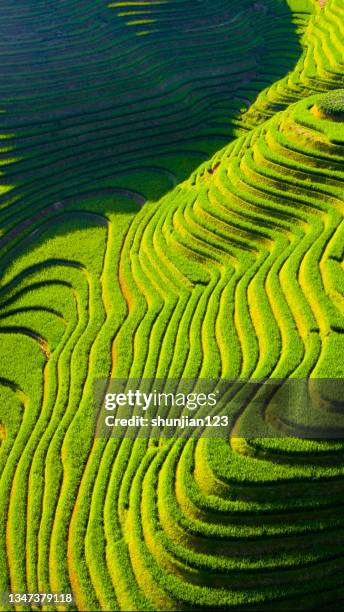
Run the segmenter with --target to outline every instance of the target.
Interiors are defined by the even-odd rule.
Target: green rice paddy
[[[74,604],[42,605],[46,610],[301,610],[344,609],[344,440],[248,437],[243,415],[227,439],[95,439],[93,383],[98,378],[316,379],[344,377],[343,183],[344,179],[344,5],[342,0],[227,0],[223,1],[160,0],[115,2],[19,0],[14,4],[6,0],[0,7],[0,248],[0,304],[0,593],[74,593]],[[38,605],[20,602],[15,610],[38,610]],[[14,609],[1,600],[0,610]]]

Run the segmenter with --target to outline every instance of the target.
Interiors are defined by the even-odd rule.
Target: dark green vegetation
[[[341,0],[319,3],[314,0],[215,2],[160,1],[105,4],[67,0],[52,4],[39,0],[0,6],[1,38],[1,219],[2,235],[0,407],[0,591],[74,591],[78,610],[150,610],[215,609],[270,610],[342,608],[344,555],[344,442],[245,438],[245,410],[227,440],[94,440],[92,388],[96,377],[344,377],[343,228],[344,127],[312,114],[312,107],[322,108],[325,92],[344,87],[344,10]],[[242,404],[250,407],[242,391]]]

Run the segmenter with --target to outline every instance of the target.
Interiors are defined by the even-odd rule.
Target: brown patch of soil
[[[220,165],[220,162],[217,162],[209,171],[209,172],[211,175],[215,174],[215,173]]]

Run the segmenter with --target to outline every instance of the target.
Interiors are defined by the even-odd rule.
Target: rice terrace
[[[344,406],[340,383],[344,376],[344,0],[19,0],[0,4],[0,302],[0,610],[157,611],[202,610],[344,610]],[[94,391],[97,381],[127,380],[208,381],[213,404],[216,381],[234,381],[223,401],[221,416],[234,397],[236,409],[225,436],[140,435],[96,436],[94,422],[100,419]],[[313,407],[310,415],[299,409],[299,430],[282,402],[273,398],[285,381],[297,386],[306,381]],[[257,405],[255,380],[272,383],[269,399]],[[248,429],[253,414],[258,429]]]

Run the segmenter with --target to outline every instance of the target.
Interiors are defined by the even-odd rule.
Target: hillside
[[[58,609],[97,610],[290,610],[343,609],[344,524],[341,509],[343,503],[344,441],[319,434],[317,415],[324,407],[332,431],[343,422],[340,400],[321,396],[317,380],[344,378],[343,231],[344,126],[344,9],[341,0],[205,3],[202,11],[189,1],[90,3],[65,0],[52,7],[40,1],[0,7],[5,37],[1,43],[1,208],[0,517],[0,592],[74,592],[75,604]],[[126,379],[237,379],[240,410],[227,439],[95,439],[94,382],[107,377]],[[304,439],[298,438],[282,406],[263,406],[254,437],[249,423],[256,406],[242,381],[314,379],[315,416],[305,423]]]

